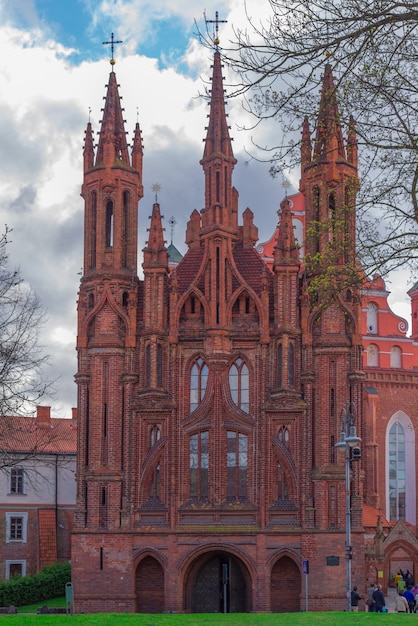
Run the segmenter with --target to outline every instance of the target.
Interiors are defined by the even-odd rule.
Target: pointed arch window
[[[329,241],[333,240],[335,236],[336,220],[336,196],[334,192],[330,192],[328,200],[328,216],[330,221],[329,236]]]
[[[157,387],[162,387],[163,385],[163,349],[162,345],[158,343],[157,346]]]
[[[208,368],[203,359],[199,357],[191,369],[190,386],[190,411],[194,411],[202,401],[205,395],[208,377]]]
[[[238,432],[232,431],[227,431],[227,500],[232,501],[245,501],[247,498],[247,482],[248,478],[247,474],[248,466],[248,436]]]
[[[122,267],[128,267],[128,257],[127,253],[128,247],[129,219],[130,195],[128,191],[123,191],[123,216],[122,239]]]
[[[202,431],[191,436],[189,444],[190,474],[190,497],[199,500],[206,500],[208,497],[208,484],[209,462],[209,450],[208,446],[209,440],[209,435],[208,431]]]
[[[315,236],[314,252],[317,253],[320,251],[320,191],[319,187],[315,186],[313,190],[313,216],[315,233],[314,238]]]
[[[153,425],[150,432],[150,444],[152,448],[158,441],[159,441],[161,437],[161,433],[160,429],[158,425]]]
[[[279,442],[280,442],[287,446],[289,445],[289,431],[287,427],[282,425],[279,429],[278,436]]]
[[[113,246],[114,214],[113,201],[109,200],[106,205],[106,213],[105,236],[105,246],[108,248]]]
[[[145,379],[146,377],[145,383],[146,387],[150,387],[151,383],[151,346],[149,343],[146,347],[145,354]]]
[[[406,460],[405,431],[403,427],[399,422],[395,422],[390,429],[389,434],[389,504],[390,520],[405,520],[406,488]]]
[[[288,386],[290,387],[294,387],[295,385],[295,354],[294,345],[291,341],[288,346]]]
[[[242,410],[249,413],[249,375],[248,368],[245,363],[241,358],[238,358],[232,365],[229,372],[229,382],[232,399],[235,404]]]
[[[97,218],[97,195],[94,190],[91,195],[91,213],[90,236],[90,251],[89,268],[93,270],[96,266],[96,240]]]
[[[277,349],[277,385],[279,388],[282,387],[282,379],[283,357],[283,348],[281,343],[279,343]]]

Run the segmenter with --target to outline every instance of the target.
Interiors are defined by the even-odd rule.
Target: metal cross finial
[[[227,20],[219,20],[219,16],[218,11],[216,11],[215,16],[215,20],[210,20],[206,19],[206,13],[205,16],[205,20],[206,24],[215,24],[215,36],[213,41],[218,48],[220,41],[218,36],[219,26],[220,23],[227,23]]]
[[[110,45],[111,47],[111,57],[110,64],[113,65],[115,64],[114,55],[114,48],[115,44],[123,43],[123,41],[121,40],[117,40],[117,42],[114,38],[114,34],[112,31],[110,41],[101,42],[105,45]]]
[[[173,240],[174,228],[177,222],[173,215],[168,221],[171,231],[171,245],[173,244]]]

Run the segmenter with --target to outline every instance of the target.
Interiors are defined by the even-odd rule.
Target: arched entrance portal
[[[139,613],[162,613],[164,610],[164,575],[162,567],[158,561],[151,556],[147,556],[138,564],[135,575],[136,604],[137,606],[136,611]]]
[[[280,613],[283,612],[300,612],[301,575],[299,567],[290,557],[284,556],[277,561],[272,569],[271,578],[271,611]]]
[[[223,613],[242,612],[249,610],[248,600],[249,575],[246,567],[239,559],[225,552],[212,552],[201,556],[191,568],[186,585],[186,608],[196,613],[215,612]]]

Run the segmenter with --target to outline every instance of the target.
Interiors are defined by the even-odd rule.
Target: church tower
[[[349,125],[347,142],[343,138],[331,65],[327,63],[324,74],[315,138],[312,144],[308,120],[304,122],[302,135],[300,191],[304,194],[306,211],[305,274],[302,289],[302,305],[301,310],[303,355],[301,372],[304,396],[309,406],[310,447],[308,459],[314,474],[310,496],[315,526],[330,529],[339,527],[345,506],[342,497],[344,490],[341,484],[343,468],[335,446],[339,439],[341,427],[341,412],[347,403],[356,407],[358,432],[362,430],[362,359],[360,281],[356,259],[355,242],[356,238],[355,227],[356,194],[359,186],[357,163],[357,144],[353,120]],[[359,464],[354,462],[352,469],[355,476],[352,499],[353,528],[358,531],[362,529],[361,508],[362,497]]]
[[[78,355],[78,371],[76,377],[78,388],[78,408],[81,427],[78,444],[78,484],[76,518],[76,527],[92,529],[103,528],[121,528],[126,522],[125,513],[127,486],[123,473],[129,451],[127,438],[130,409],[130,387],[138,375],[136,345],[136,305],[138,298],[137,260],[138,226],[138,201],[143,197],[142,176],[142,142],[139,124],[136,125],[131,155],[127,143],[120,97],[113,62],[111,68],[100,129],[98,147],[94,146],[91,122],[87,126],[84,149],[84,176],[82,195],[85,205],[84,234],[84,265],[79,294],[77,347]]]

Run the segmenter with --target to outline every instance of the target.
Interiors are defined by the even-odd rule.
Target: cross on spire
[[[114,38],[114,34],[112,31],[110,41],[106,41],[101,43],[104,45],[110,45],[111,47],[111,57],[110,64],[113,65],[115,64],[114,55],[114,48],[115,44],[123,43],[123,41],[121,40],[115,40]]]
[[[219,20],[219,15],[218,11],[216,11],[215,16],[215,20],[210,20],[206,19],[206,14],[205,17],[205,21],[207,25],[210,24],[215,24],[215,33],[214,44],[218,47],[220,41],[218,36],[219,26],[220,23],[227,23],[227,20]]]

